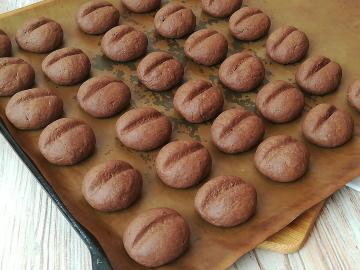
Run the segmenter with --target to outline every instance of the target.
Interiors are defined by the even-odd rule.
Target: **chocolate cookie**
[[[256,189],[251,184],[247,183],[237,176],[219,176],[208,181],[199,189],[195,197],[195,209],[204,220],[216,226],[225,227],[232,227],[245,222],[255,213],[257,204],[257,196]]]
[[[336,90],[341,82],[342,74],[342,70],[341,66],[337,63],[332,61],[328,58],[321,56],[315,56],[308,59],[301,64],[298,69],[296,73],[296,81],[299,86],[305,91],[311,94],[318,95],[322,95],[330,93]]]
[[[0,58],[3,57],[7,57],[11,56],[11,53],[12,47],[10,39],[5,32],[0,29]]]
[[[164,37],[169,38],[180,38],[193,32],[196,26],[196,18],[194,14],[190,8],[187,8],[182,5],[175,3],[170,3],[161,8],[156,14],[154,20],[155,28],[158,33]]]
[[[147,267],[159,267],[172,261],[179,257],[187,248],[189,244],[190,230],[186,221],[177,211],[167,208],[155,208],[146,211],[140,214],[131,221],[126,228],[123,234],[123,242],[125,249],[130,257],[138,263]]]
[[[249,112],[242,108],[236,108],[227,110],[220,114],[214,121],[211,127],[211,134],[212,140],[216,147],[223,152],[231,154],[244,152],[250,149],[261,141],[265,132],[265,126],[260,118],[255,113]]]
[[[265,74],[265,69],[263,64],[261,60],[257,57],[248,52],[241,52],[233,55],[227,58],[221,65],[219,71],[219,78],[222,83],[227,87],[237,92],[246,92],[254,89],[261,84],[264,78]]]
[[[309,41],[305,33],[292,26],[284,26],[271,33],[266,43],[266,47],[267,53],[272,60],[281,64],[291,64],[299,61],[305,57],[309,48]]]
[[[168,142],[170,139],[172,131],[172,126],[169,118],[152,108],[137,108],[124,113],[118,120],[116,124],[116,130],[118,139],[127,147],[140,151],[147,151],[152,150],[161,146]]]
[[[230,17],[229,22],[229,28],[233,36],[237,39],[243,41],[254,41],[259,39],[265,36],[268,32],[270,28],[271,24],[270,18],[262,11],[260,9],[252,7],[243,7],[237,11]]]
[[[145,13],[153,11],[158,8],[161,4],[161,0],[121,0],[121,1],[127,8],[133,12],[138,13]]]
[[[119,10],[107,1],[101,0],[92,0],[81,5],[76,15],[77,23],[81,30],[86,33],[91,34],[102,34],[118,24],[119,22],[120,14]]]
[[[301,142],[287,135],[279,135],[266,138],[258,147],[255,154],[255,166],[262,174],[274,181],[281,182],[291,182],[297,180],[305,174],[308,168],[309,164],[310,155],[304,143]]]
[[[201,0],[201,4],[203,11],[204,11],[214,17],[226,17],[230,15],[241,7],[243,1],[241,0]]]
[[[225,59],[228,51],[228,43],[225,37],[220,33],[214,30],[210,29],[202,29],[192,34],[186,41],[184,47],[184,51],[186,56],[191,59],[195,62],[203,65],[210,66],[218,64]]]
[[[0,58],[0,96],[10,96],[22,90],[30,88],[34,83],[35,78],[35,74],[34,70],[30,64],[19,58],[13,57],[8,58]]]
[[[322,147],[331,148],[339,146],[344,144],[348,141],[353,137],[354,127],[354,122],[352,118],[348,113],[329,104],[319,104],[310,110],[306,116],[303,122],[302,126],[302,130],[304,135],[307,140],[317,145]]]
[[[14,95],[7,104],[5,112],[8,119],[16,128],[25,130],[42,128],[59,118],[60,118],[63,112],[63,103],[60,97],[56,95],[55,91],[49,89],[39,88],[30,89],[22,91]]]
[[[146,53],[148,42],[147,36],[142,32],[137,30],[130,26],[125,25],[121,25],[111,29],[106,33],[102,39],[101,44],[102,50],[107,57],[114,61],[124,62],[131,61],[138,58]]]
[[[302,92],[293,85],[287,82],[283,81],[275,81],[269,83],[262,88],[258,93],[256,97],[256,107],[263,117],[272,122],[277,123],[285,123],[293,120],[301,114],[305,104],[304,101],[304,96]]]
[[[114,211],[126,208],[133,204],[138,199],[141,194],[142,184],[143,183],[141,174],[129,164],[126,162],[118,160],[112,160],[96,166],[91,169],[85,174],[82,186],[82,193],[87,202],[94,208],[100,211]]]
[[[350,105],[352,106],[360,112],[360,80],[356,80],[349,88],[347,94],[347,99]]]
[[[212,165],[212,159],[207,149],[203,145],[196,141],[187,141],[182,140],[169,143],[162,148],[157,156],[155,163],[157,173],[160,179],[167,185],[174,188],[188,188],[195,185],[205,178],[210,172]]]
[[[184,69],[180,61],[171,55],[167,53],[163,52],[153,52],[144,57],[139,64],[137,68],[137,72],[138,78],[142,84],[152,91],[165,91],[173,87],[179,83],[182,79],[184,74]]]
[[[49,162],[58,165],[73,165],[78,163],[92,154],[95,149],[96,139],[93,131],[88,124],[81,120],[70,118],[62,118],[52,123],[45,128],[40,135],[38,144],[41,153]]]
[[[17,30],[16,35],[16,41],[20,48],[24,49],[23,50],[35,53],[47,53],[54,50],[59,47],[62,43],[63,39],[63,32],[62,27],[58,23],[53,20],[49,19],[45,17],[41,17],[32,19],[25,23],[22,27]]]
[[[130,89],[128,87],[125,83],[115,77],[111,76],[106,76],[105,75],[92,78],[83,83],[80,87],[77,94],[77,99],[82,109],[91,115],[95,117],[101,118],[113,116],[123,110],[129,105],[131,97]]]
[[[209,82],[202,80],[190,80],[184,84],[176,91],[173,102],[175,110],[183,116],[188,122],[193,123],[202,123],[211,119],[217,116],[221,112],[223,108],[224,100],[223,96],[220,90]]]
[[[43,60],[42,65],[42,70],[48,78],[56,84],[61,85],[73,85],[83,81],[87,78],[90,72],[91,66],[90,60],[86,54],[82,50],[74,48],[62,48],[51,53]]]

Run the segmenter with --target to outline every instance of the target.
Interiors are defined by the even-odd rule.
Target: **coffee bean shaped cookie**
[[[214,30],[210,29],[202,29],[192,34],[186,41],[184,47],[184,51],[186,56],[191,59],[195,62],[203,65],[210,66],[218,64],[223,61],[226,57],[228,50],[228,43],[225,37],[220,33]]]
[[[91,169],[85,174],[82,186],[82,193],[87,202],[95,209],[106,212],[124,209],[130,206],[141,196],[142,184],[143,183],[141,174],[129,164],[126,162],[118,160],[112,160],[96,166]]]
[[[360,112],[360,80],[356,80],[349,88],[347,94],[347,99],[350,105],[356,109]]]
[[[32,19],[24,24],[22,27],[17,30],[16,35],[16,41],[20,48],[24,49],[23,50],[35,53],[47,53],[56,49],[62,44],[63,38],[63,32],[62,27],[58,23],[53,20],[49,19],[45,17],[40,17],[38,18]]]
[[[283,81],[275,81],[269,83],[262,88],[258,93],[256,97],[256,107],[260,114],[268,120],[275,123],[285,123],[293,120],[301,114],[305,104],[304,101],[304,96],[302,92],[293,85],[287,82]]]
[[[202,123],[209,120],[214,118],[221,112],[223,108],[224,100],[223,96],[220,90],[209,82],[202,80],[190,80],[184,84],[176,91],[173,102],[175,110],[183,116],[188,122],[193,123]]]
[[[350,140],[353,136],[354,128],[354,121],[348,113],[329,104],[319,104],[310,110],[303,121],[302,128],[303,133],[306,139],[316,145],[327,148],[331,148],[339,146],[344,144]]]
[[[153,11],[158,8],[161,4],[161,0],[121,0],[122,4],[126,6],[130,11],[137,13],[147,13]]]
[[[137,68],[137,72],[138,78],[143,85],[149,89],[153,91],[164,91],[168,90],[178,84],[182,80],[184,73],[184,69],[180,61],[171,55],[167,53],[163,52],[153,52],[144,57],[139,64]]]
[[[219,78],[222,83],[227,87],[234,91],[239,92],[245,92],[250,91],[254,89],[261,84],[264,78],[265,74],[265,69],[263,64],[261,60],[257,57],[248,52],[240,52],[242,53],[237,53],[227,58],[221,65],[219,71]]]
[[[19,58],[12,57],[6,58],[0,58],[0,96],[11,96],[16,93],[23,90],[28,89],[34,84],[35,78],[35,72],[31,65],[25,61]]]
[[[341,66],[337,63],[332,61],[328,58],[321,56],[315,56],[308,59],[301,64],[298,69],[296,73],[296,81],[299,86],[305,91],[311,94],[318,95],[324,95],[332,92],[336,90],[341,82],[342,74],[342,70]]]
[[[103,118],[112,116],[118,113],[123,110],[129,105],[131,97],[130,89],[128,87],[125,83],[113,76],[100,76],[92,78],[83,83],[80,87],[77,94],[77,99],[82,109],[94,117]]]
[[[240,8],[241,8],[242,2],[244,1],[240,0],[201,0],[201,4],[203,11],[214,17],[226,17],[230,15]]]
[[[190,8],[187,8],[182,5],[175,3],[171,3],[166,5],[157,12],[154,19],[155,28],[158,33],[164,37],[169,38],[181,38],[193,32],[196,26],[196,18],[194,14]]]
[[[24,90],[14,95],[7,104],[5,112],[8,119],[16,128],[26,130],[43,128],[63,115],[63,103],[60,97],[56,95],[55,91],[43,88],[33,88],[35,89]]]
[[[138,263],[147,267],[159,267],[174,260],[184,253],[189,244],[190,230],[187,222],[177,211],[167,208],[154,208],[141,213],[132,220],[125,229],[123,236],[123,243],[126,251],[131,258]]]
[[[137,30],[130,26],[125,25],[121,25],[111,29],[106,33],[102,39],[101,44],[102,50],[107,57],[114,61],[125,62],[134,60],[145,54],[147,49],[148,44],[148,40],[146,35],[142,32]]]
[[[230,17],[229,22],[229,27],[232,35],[237,39],[243,41],[254,41],[259,39],[265,36],[268,32],[270,28],[271,24],[270,18],[261,10],[253,7],[243,7],[237,11]]]
[[[3,57],[7,57],[11,56],[11,52],[12,48],[11,41],[10,39],[5,32],[0,29],[0,58]]]
[[[118,24],[119,22],[120,14],[119,10],[107,1],[101,0],[94,0],[85,3],[81,5],[77,13],[76,17],[78,25],[82,31],[88,34],[102,34]]]
[[[249,220],[255,214],[257,203],[257,196],[256,189],[251,184],[247,183],[237,176],[219,176],[208,181],[199,189],[195,197],[195,209],[204,220],[216,226],[225,227],[232,227],[243,223]]]
[[[155,162],[157,174],[162,181],[167,185],[174,188],[188,188],[195,185],[205,178],[210,172],[212,165],[212,159],[207,149],[203,145],[196,141],[189,141],[181,140],[172,142],[164,146],[160,151]]]
[[[309,42],[308,38],[305,33],[292,26],[284,26],[271,33],[266,43],[266,47],[267,53],[272,60],[281,64],[291,64],[299,61],[305,57],[309,48]]]
[[[159,147],[167,143],[170,139],[172,131],[172,125],[169,118],[152,108],[136,108],[125,113],[117,120],[116,127],[117,137],[125,146],[138,151],[148,151]]]
[[[90,60],[86,54],[82,50],[74,48],[64,48],[55,51],[50,54],[43,60],[42,65],[42,70],[48,78],[56,84],[61,85],[73,85],[83,81],[87,78],[90,72],[91,66]]]
[[[274,181],[279,182],[291,182],[297,180],[305,174],[308,168],[310,155],[304,143],[301,142],[287,135],[279,135],[266,138],[258,147],[255,154],[255,166],[262,174]]]
[[[265,131],[265,126],[260,118],[256,114],[241,108],[227,110],[220,114],[214,121],[211,127],[211,134],[212,140],[216,147],[224,153],[234,154],[247,151],[260,142],[264,135]]]
[[[81,120],[70,118],[62,118],[52,123],[45,128],[40,135],[38,144],[41,154],[51,163],[58,165],[73,165],[78,163],[92,154],[95,149],[96,139],[93,131],[89,125]]]

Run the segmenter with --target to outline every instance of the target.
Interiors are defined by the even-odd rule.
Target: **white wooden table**
[[[91,269],[90,254],[85,245],[60,212],[27,168],[13,151],[4,138],[0,134],[0,230],[1,234],[0,247],[0,269],[52,269],[70,270],[75,269]],[[345,187],[329,199],[307,243],[301,251],[290,255],[284,255],[257,249],[244,256],[234,265],[233,269],[257,269],[261,270],[274,269],[337,269],[360,269],[360,193]],[[37,0],[0,0],[0,13],[12,10],[39,1]]]

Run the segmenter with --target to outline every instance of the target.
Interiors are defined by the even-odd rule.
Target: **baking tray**
[[[184,256],[163,268],[168,269],[223,269],[231,265],[238,258],[284,227],[306,210],[323,200],[360,173],[358,162],[360,157],[359,114],[346,104],[346,88],[360,73],[360,67],[355,60],[360,50],[360,36],[356,35],[360,25],[360,3],[356,1],[307,1],[256,0],[245,2],[250,6],[259,7],[271,16],[274,29],[283,24],[295,25],[307,33],[311,42],[310,55],[323,54],[339,62],[344,67],[344,78],[338,92],[324,97],[306,96],[305,113],[316,104],[323,102],[333,103],[349,112],[354,117],[356,124],[354,139],[342,147],[334,149],[323,149],[306,143],[312,155],[310,170],[301,180],[290,184],[274,183],[256,172],[253,162],[254,150],[240,155],[226,155],[219,152],[210,142],[209,134],[210,124],[189,125],[172,110],[172,100],[175,89],[162,93],[149,92],[138,83],[135,72],[138,61],[124,65],[111,62],[102,56],[99,45],[101,37],[85,35],[77,29],[74,18],[77,8],[85,1],[55,0],[0,16],[0,26],[12,37],[19,26],[29,18],[42,15],[55,19],[63,26],[65,33],[64,46],[80,47],[92,60],[92,75],[105,74],[114,74],[125,81],[131,88],[133,97],[132,107],[151,106],[155,107],[170,117],[174,125],[173,139],[191,137],[202,141],[212,153],[214,166],[211,177],[223,174],[237,174],[257,187],[259,205],[255,216],[246,224],[229,229],[216,228],[200,219],[193,209],[193,197],[198,187],[181,191],[168,188],[159,181],[154,172],[154,161],[157,151],[147,153],[128,150],[116,139],[114,127],[117,117],[104,120],[92,118],[81,111],[75,99],[78,86],[68,87],[59,87],[48,81],[41,72],[40,65],[45,55],[38,55],[21,51],[14,46],[13,54],[28,61],[35,67],[37,85],[52,88],[64,99],[65,116],[82,118],[92,126],[97,137],[97,149],[95,155],[76,166],[60,167],[52,165],[45,161],[37,148],[37,142],[40,131],[18,131],[4,118],[4,108],[8,99],[0,98],[0,112],[2,132],[29,167],[88,245],[92,254],[94,269],[107,269],[111,265],[116,269],[143,269],[127,256],[121,243],[121,233],[131,218],[145,209],[162,206],[174,208],[184,215],[189,222],[192,234],[190,248]],[[114,158],[127,160],[143,173],[144,179],[144,191],[141,199],[129,209],[110,214],[100,213],[94,210],[86,203],[81,194],[81,184],[83,173],[96,164]],[[237,94],[222,87],[217,78],[218,67],[203,67],[186,60],[182,51],[184,40],[175,41],[161,38],[153,30],[153,14],[139,15],[122,10],[121,23],[129,24],[146,32],[150,40],[149,51],[162,50],[168,51],[179,58],[186,67],[185,80],[192,78],[202,78],[210,80],[223,90],[226,101],[225,108],[241,106],[253,111],[255,93]],[[191,0],[181,2],[192,8],[198,17],[197,29],[211,27],[225,34],[230,43],[230,54],[249,48],[264,61],[267,70],[265,82],[269,80],[283,79],[292,82],[296,65],[284,66],[273,63],[265,56],[264,39],[250,43],[242,43],[233,40],[227,29],[227,22],[209,17],[201,12],[199,1]],[[292,123],[281,125],[267,124],[266,137],[277,134],[289,134],[303,141],[300,126],[303,116]]]

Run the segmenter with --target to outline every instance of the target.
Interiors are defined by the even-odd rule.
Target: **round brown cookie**
[[[195,209],[204,220],[216,226],[225,227],[232,227],[245,222],[255,213],[257,204],[257,196],[256,189],[251,184],[247,183],[237,176],[220,176],[212,179],[205,183],[198,191],[195,197]]]
[[[43,60],[42,65],[42,70],[48,78],[56,84],[61,85],[73,85],[83,81],[88,77],[91,69],[91,65],[90,61],[88,57],[82,50],[74,48],[62,48],[51,53]]]
[[[305,33],[292,26],[284,26],[271,33],[266,43],[266,49],[267,53],[272,60],[281,64],[291,64],[299,61],[305,57],[309,48],[309,42],[308,38]]]
[[[116,130],[118,139],[127,147],[140,151],[147,151],[152,150],[161,146],[168,142],[170,139],[172,131],[172,125],[169,118],[152,108],[136,108],[138,109],[133,109],[123,114],[118,120],[116,124]]]
[[[101,118],[113,116],[123,110],[129,105],[131,97],[131,93],[129,87],[122,81],[113,76],[103,76],[105,75],[92,78],[83,83],[80,87],[77,94],[77,99],[82,109],[91,115],[95,117]]]
[[[10,39],[5,32],[0,29],[0,58],[3,57],[7,57],[11,56],[11,52],[12,48],[11,41]]]
[[[360,112],[360,80],[356,80],[349,88],[347,94],[347,99],[350,105],[352,106]]]
[[[196,26],[196,18],[194,14],[190,8],[187,8],[180,4],[174,3],[169,3],[160,9],[156,14],[154,20],[155,28],[158,33],[163,36],[167,38],[180,38],[193,32]]]
[[[114,61],[124,62],[131,61],[138,58],[146,53],[148,42],[147,36],[142,32],[137,30],[130,26],[125,25],[121,25],[111,29],[106,33],[102,39],[101,44],[102,50],[107,57]]]
[[[167,185],[174,188],[188,188],[195,185],[205,178],[210,172],[212,165],[212,160],[208,151],[201,143],[192,140],[190,141],[181,140],[177,141],[171,142],[163,147],[158,154],[155,162],[157,174],[162,181]]]
[[[259,91],[256,97],[256,107],[263,117],[272,122],[277,123],[285,123],[293,120],[301,114],[305,104],[304,101],[304,96],[302,92],[293,85],[287,82],[283,81],[275,81],[267,84]]]
[[[308,59],[301,64],[298,69],[296,73],[296,81],[299,86],[305,91],[311,94],[318,95],[322,95],[327,94],[336,90],[341,82],[342,76],[342,70],[341,66],[337,63],[332,61],[328,58],[321,56],[315,56]]]
[[[96,139],[93,131],[89,125],[81,120],[70,118],[62,118],[52,123],[45,128],[40,135],[38,144],[41,153],[49,162],[58,165],[73,165],[78,163],[92,154],[95,149]]]
[[[243,7],[237,11],[230,17],[229,22],[229,28],[233,36],[239,40],[244,41],[254,41],[259,39],[265,36],[268,32],[270,28],[271,24],[271,20],[264,12],[257,8],[251,7]]]
[[[190,80],[177,89],[175,94],[173,102],[175,110],[183,116],[188,122],[193,123],[202,123],[209,120],[214,118],[221,112],[223,108],[224,100],[223,96],[220,90],[209,82],[202,80]]]
[[[232,90],[239,92],[246,92],[252,90],[261,84],[264,78],[265,74],[265,69],[263,64],[261,60],[257,57],[248,52],[241,52],[230,56],[221,64],[219,71],[219,79],[224,85]]]
[[[310,110],[306,116],[303,122],[302,126],[302,130],[304,135],[307,140],[319,146],[329,148],[336,147],[342,145],[348,141],[353,137],[354,127],[354,122],[352,118],[348,113],[329,104],[319,104]]]
[[[126,6],[127,8],[133,12],[138,13],[145,13],[153,11],[158,8],[161,4],[161,0],[121,0],[122,4]]]
[[[143,183],[141,174],[128,163],[120,160],[112,160],[96,166],[91,169],[85,174],[82,186],[82,193],[87,202],[94,208],[100,211],[114,211],[126,208],[131,205],[140,197]]]
[[[33,88],[35,89],[24,90],[14,95],[7,104],[5,112],[8,119],[16,128],[25,130],[42,128],[59,118],[60,118],[63,113],[63,103],[60,97],[56,95],[55,91],[49,89],[39,88]]]
[[[236,10],[240,9],[243,1],[241,0],[201,0],[201,4],[203,11],[204,11],[214,17],[226,17],[230,15],[236,11]]]
[[[260,118],[255,113],[249,112],[242,108],[236,108],[227,110],[220,114],[214,121],[211,127],[211,134],[212,140],[216,147],[223,152],[231,154],[239,153],[247,151],[260,142],[264,135],[265,131],[265,126]]]
[[[81,5],[77,13],[76,17],[77,23],[81,30],[86,33],[91,34],[102,34],[118,24],[119,22],[120,14],[119,10],[107,1],[101,0],[92,0]]]
[[[8,58],[0,58],[0,96],[10,96],[20,91],[30,88],[34,84],[35,78],[35,74],[34,70],[30,64],[19,58],[13,57]]]
[[[274,181],[281,182],[291,182],[297,180],[305,174],[308,168],[309,164],[310,155],[304,143],[301,142],[287,135],[279,135],[266,138],[258,147],[255,154],[255,166],[262,174]]]
[[[165,91],[173,87],[179,83],[182,79],[184,74],[184,68],[179,60],[167,53],[163,52],[153,52],[144,57],[139,64],[137,68],[137,72],[138,78],[142,84],[152,91]]]
[[[226,57],[228,50],[228,43],[225,37],[220,33],[214,30],[210,29],[202,29],[192,34],[186,41],[184,47],[184,51],[186,56],[191,59],[195,62],[203,65],[210,66],[218,64],[223,61]]]
[[[54,50],[59,47],[62,43],[63,39],[63,32],[62,27],[58,23],[51,19],[44,17],[41,17],[32,19],[25,23],[22,27],[17,30],[16,35],[16,41],[20,48],[24,49],[23,50],[35,53],[47,53]]]
[[[123,236],[123,243],[126,251],[131,258],[138,263],[147,267],[159,267],[174,260],[184,253],[189,244],[190,230],[186,221],[177,211],[167,208],[154,208],[141,213],[132,220],[125,229]]]

